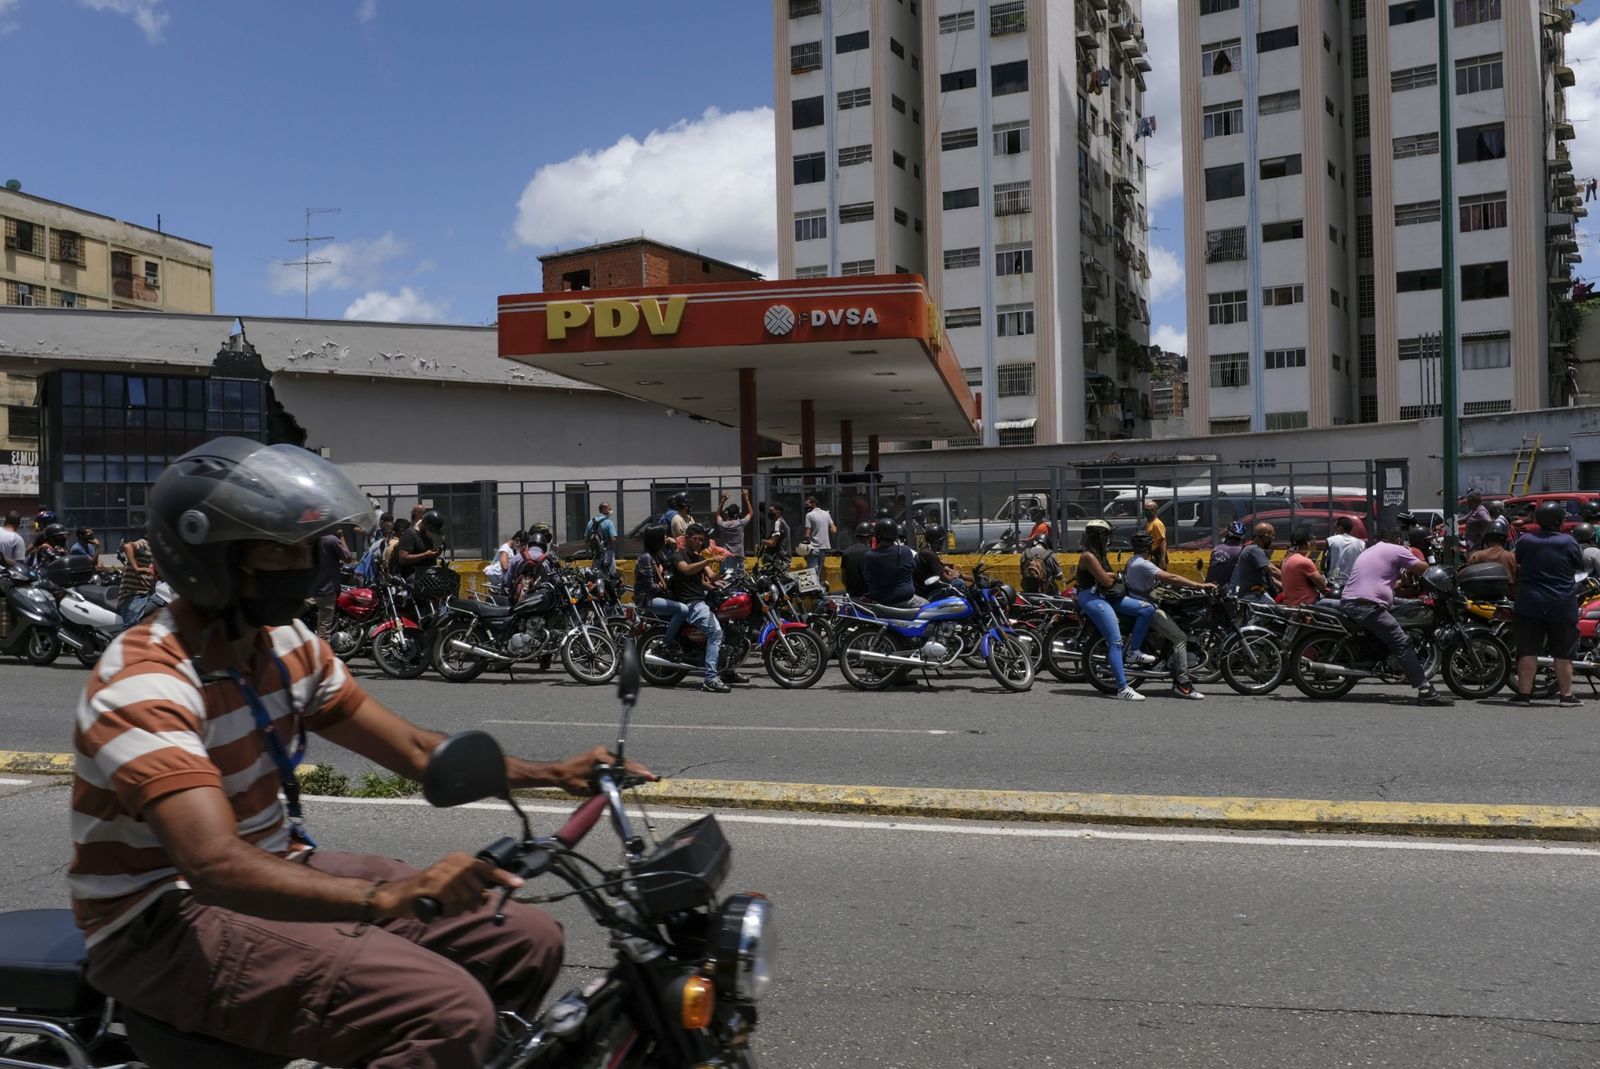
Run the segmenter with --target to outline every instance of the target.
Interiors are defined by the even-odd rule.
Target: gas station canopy
[[[767,438],[794,443],[849,440],[853,435],[871,435],[890,441],[965,437],[973,434],[979,411],[919,275],[887,275],[509,295],[499,298],[499,356],[688,414],[734,425]]]

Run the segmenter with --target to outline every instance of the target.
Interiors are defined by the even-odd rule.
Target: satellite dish
[[[19,180],[12,178],[5,181],[5,188],[10,191],[14,192],[21,191],[22,185]]]

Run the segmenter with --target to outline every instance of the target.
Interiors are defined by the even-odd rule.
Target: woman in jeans
[[[1117,582],[1107,562],[1106,552],[1111,530],[1110,524],[1103,520],[1090,520],[1085,526],[1082,549],[1075,572],[1077,601],[1082,611],[1106,640],[1112,671],[1118,687],[1116,696],[1119,700],[1142,701],[1145,697],[1128,685],[1124,667],[1123,639],[1117,617],[1119,613],[1136,618],[1136,623],[1129,640],[1130,650],[1137,651],[1150,627],[1154,612],[1154,605],[1136,598],[1109,599],[1104,594]],[[1153,663],[1153,658],[1133,651],[1129,656],[1143,659],[1135,663]]]
[[[635,572],[634,603],[638,611],[651,613],[669,621],[668,634],[674,638],[689,614],[689,607],[669,597],[665,551],[668,528],[657,523],[642,529],[641,540],[644,551],[636,562]]]

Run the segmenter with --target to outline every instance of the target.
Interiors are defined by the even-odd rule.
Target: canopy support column
[[[841,420],[839,426],[840,430],[841,452],[840,471],[845,472],[853,472],[853,420]]]
[[[740,473],[753,493],[753,478],[757,471],[757,383],[756,368],[738,368],[739,394],[739,419]]]

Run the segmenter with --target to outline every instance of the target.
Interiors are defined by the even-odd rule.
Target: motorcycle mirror
[[[617,697],[625,706],[631,706],[636,703],[640,690],[642,675],[641,662],[637,643],[630,637],[623,644],[622,656],[617,678]]]
[[[423,777],[423,794],[431,806],[443,808],[452,807],[491,798],[510,798],[505,756],[495,738],[484,731],[470,730],[453,735],[441,742],[431,755]]]

